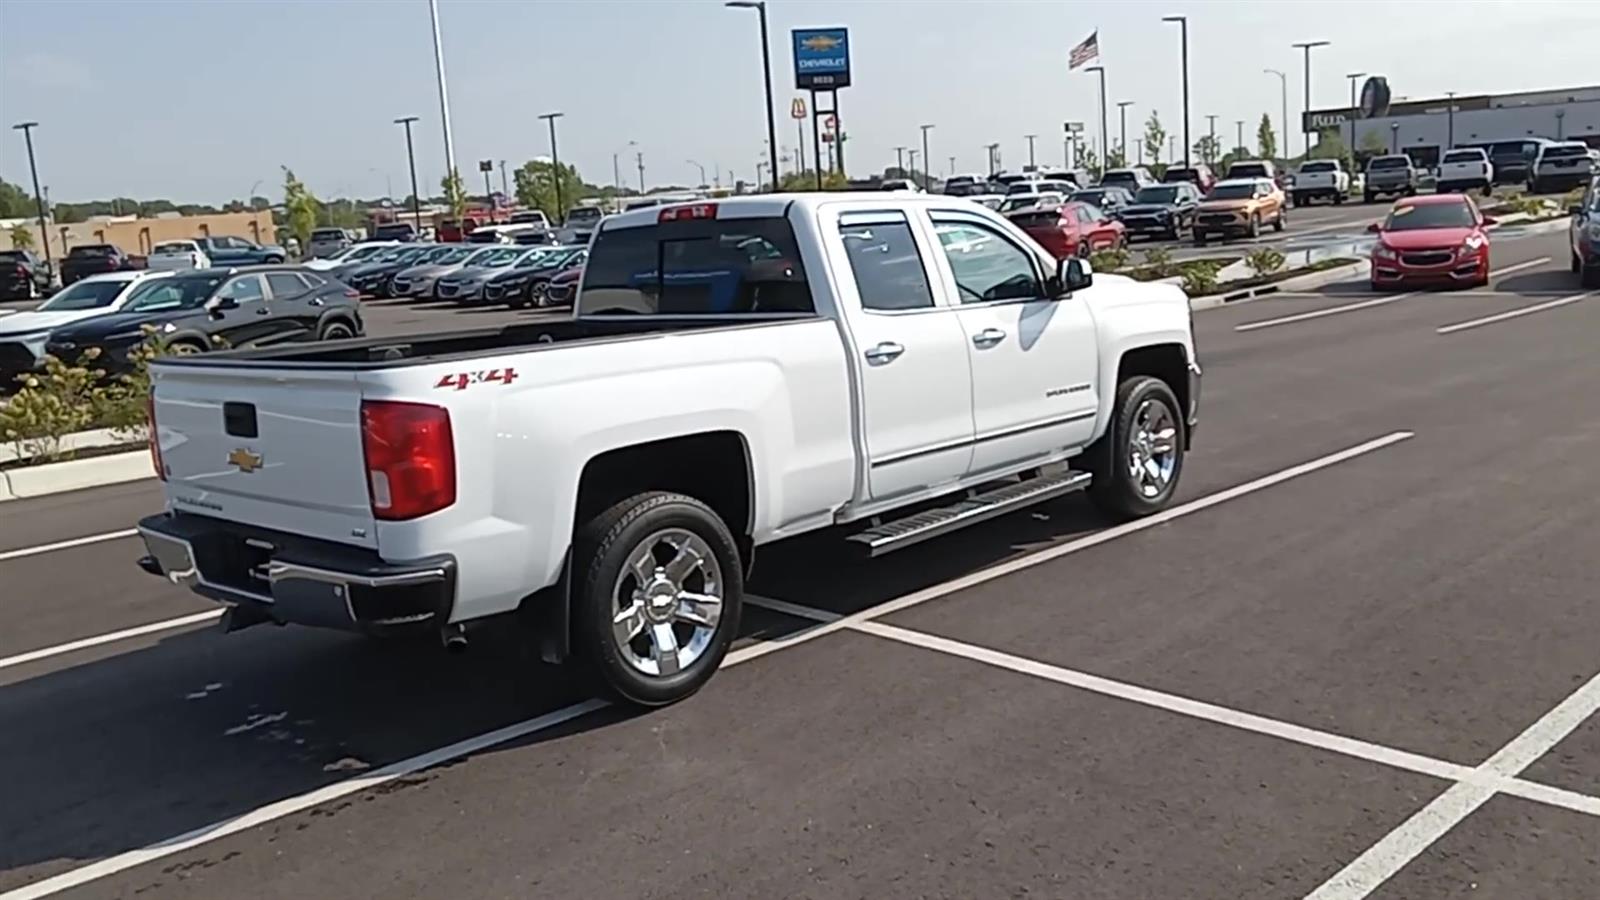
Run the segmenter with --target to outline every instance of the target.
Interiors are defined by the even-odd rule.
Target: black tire
[[[1404,191],[1404,195],[1408,197],[1415,196],[1417,192],[1416,188],[1413,186],[1408,186]]]
[[[1087,492],[1090,499],[1101,511],[1118,520],[1138,518],[1156,513],[1170,505],[1180,480],[1187,447],[1187,432],[1182,411],[1174,393],[1166,383],[1154,377],[1141,375],[1127,378],[1119,385],[1111,422],[1106,434],[1086,451],[1085,458],[1093,479]],[[1165,405],[1175,426],[1174,445],[1176,449],[1172,471],[1164,489],[1158,495],[1148,496],[1139,490],[1132,477],[1129,460],[1136,413],[1147,400]]]
[[[1487,182],[1481,187],[1481,195],[1484,197],[1492,197],[1492,185]]]
[[[1375,194],[1371,191],[1365,191],[1363,195],[1364,199],[1364,203],[1369,204],[1375,202]]]
[[[647,492],[623,499],[578,529],[574,543],[572,599],[573,650],[589,666],[604,692],[636,705],[651,707],[670,704],[690,696],[708,681],[720,665],[738,631],[742,604],[743,576],[739,553],[732,534],[715,512],[698,500],[670,492]],[[630,555],[652,534],[668,528],[689,531],[708,545],[722,574],[722,610],[710,640],[701,656],[673,675],[654,676],[638,671],[627,661],[612,634],[614,613],[612,592]]]
[[[1302,195],[1298,193],[1294,193],[1290,195],[1290,205],[1297,207],[1305,205],[1306,200],[1302,198]]]
[[[1250,238],[1254,239],[1260,237],[1261,227],[1260,217],[1258,213],[1254,213],[1251,217],[1247,233]]]
[[[1206,246],[1207,233],[1196,228],[1193,232],[1193,242],[1195,246]]]
[[[1286,209],[1280,207],[1277,218],[1274,221],[1272,226],[1275,232],[1282,232],[1286,226]]]
[[[1343,205],[1347,198],[1346,194],[1340,193],[1335,193],[1332,201],[1335,206]]]
[[[1080,259],[1087,259],[1090,255],[1092,251],[1088,241],[1084,240],[1079,242],[1075,252],[1076,257]]]
[[[278,256],[270,256],[265,258],[264,263],[267,264],[282,264],[286,261],[284,257]]]
[[[1600,288],[1600,265],[1581,266],[1580,279],[1581,285],[1586,288]]]
[[[347,324],[341,321],[334,321],[324,324],[319,334],[319,339],[324,341],[348,339],[354,337],[354,330]]]

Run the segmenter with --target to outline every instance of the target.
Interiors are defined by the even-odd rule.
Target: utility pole
[[[775,189],[778,177],[778,147],[773,107],[774,103],[772,72],[769,44],[767,10],[765,0],[729,0],[724,5],[729,8],[754,9],[758,12],[765,85],[766,113],[771,173]]]
[[[1187,16],[1168,16],[1163,18],[1163,22],[1174,22],[1180,24],[1181,36],[1181,50],[1184,144],[1185,148],[1184,165],[1187,169],[1191,164],[1189,156],[1191,146],[1190,131],[1189,74],[1188,65]],[[1173,161],[1177,161],[1174,154]]]
[[[46,220],[47,220],[46,206],[43,193],[40,189],[34,149],[31,138],[31,130],[39,126],[37,122],[30,121],[13,125],[14,130],[23,131],[29,159],[30,169],[35,195],[41,241],[43,245],[47,266],[53,272],[53,259],[50,249]]]
[[[1217,150],[1215,128],[1216,120],[1219,116],[1209,113],[1206,117],[1209,123],[1209,132],[1210,138],[1208,155],[1214,156]],[[1215,165],[1215,158],[1206,160],[1207,165]]]
[[[509,198],[510,197],[506,172],[507,161],[501,159],[498,164],[502,185],[502,194]]]
[[[1243,143],[1243,128],[1245,123],[1244,120],[1236,120],[1236,126],[1237,130],[1236,137],[1236,150],[1245,146]]]
[[[929,124],[924,124],[919,126],[921,130],[922,140],[922,154],[924,161],[923,188],[925,192],[931,190],[931,157],[928,152],[928,132],[936,126]]]
[[[903,177],[906,171],[904,165],[904,153],[907,148],[900,146],[895,147],[897,155],[897,162],[896,169]]]
[[[1330,45],[1330,41],[1316,41],[1295,43],[1290,46],[1303,50],[1304,56],[1304,111],[1309,114],[1311,103],[1311,79],[1310,64],[1311,52],[1313,48]],[[1302,122],[1303,155],[1309,159],[1309,140],[1310,132]]]
[[[1035,143],[1037,136],[1036,134],[1028,134],[1024,136],[1028,144],[1028,166],[1029,170],[1035,169]]]
[[[538,118],[548,121],[551,146],[552,163],[551,167],[555,198],[555,216],[558,225],[564,223],[564,209],[562,191],[562,171],[558,153],[556,130],[556,120],[565,114],[561,112],[551,112],[553,113],[541,114]]]
[[[420,197],[418,185],[411,128],[411,124],[419,120],[415,115],[395,119],[394,123],[404,127],[412,189],[412,207],[417,235],[420,239],[422,230],[422,221],[420,213]]]
[[[1280,79],[1281,103],[1280,138],[1283,144],[1281,158],[1286,164],[1288,159],[1287,132],[1287,78],[1286,73],[1273,69],[1263,69],[1264,73],[1275,75]]]
[[[696,167],[699,172],[699,186],[708,186],[709,184],[706,178],[706,170],[704,166],[693,160],[686,160],[689,164]]]
[[[991,143],[984,146],[987,152],[988,168],[988,173],[992,178],[997,172],[999,163],[998,152],[1000,145],[997,143]]]
[[[1119,107],[1119,125],[1120,129],[1119,148],[1124,166],[1131,165],[1131,162],[1128,157],[1126,151],[1126,110],[1129,106],[1134,105],[1132,101],[1118,101],[1116,105]]]
[[[1349,133],[1349,142],[1348,153],[1353,167],[1357,145],[1356,122],[1358,117],[1356,80],[1365,77],[1366,73],[1357,72],[1345,75],[1349,79],[1350,101],[1349,120],[1350,124]]]
[[[444,60],[438,14],[437,0],[429,0],[435,56],[437,84],[441,109],[441,120],[447,169],[446,176],[453,176],[457,174],[449,114]]]
[[[910,180],[915,184],[916,162],[919,151],[915,148],[908,150],[908,154],[910,165]]]
[[[1453,127],[1454,99],[1456,92],[1447,90],[1447,139],[1446,150],[1452,149],[1454,145]],[[1557,141],[1562,139],[1559,126],[1561,116],[1558,112],[1558,128]],[[1352,139],[1352,155],[1354,152],[1354,139]],[[1351,105],[1354,106],[1354,100]]]
[[[645,192],[645,167],[643,161],[642,151],[636,152],[636,161],[639,180],[639,191],[642,196]]]
[[[949,173],[952,177],[955,174],[956,158],[954,155],[948,157],[949,167]]]
[[[1100,99],[1101,136],[1100,145],[1100,167],[1102,176],[1106,169],[1106,151],[1108,147],[1108,123],[1106,93],[1106,78],[1104,66],[1093,66],[1085,68],[1085,72],[1096,72],[1099,77]]]

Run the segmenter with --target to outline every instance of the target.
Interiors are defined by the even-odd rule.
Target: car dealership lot
[[[349,636],[265,627],[222,636],[199,622],[63,651],[98,634],[211,613],[205,602],[136,571],[137,542],[121,533],[160,500],[150,481],[6,505],[0,523],[0,754],[11,788],[0,810],[0,896],[517,896],[1074,897],[1579,898],[1600,876],[1600,669],[1594,536],[1600,533],[1600,400],[1599,295],[1578,290],[1556,233],[1496,242],[1488,290],[1373,295],[1363,281],[1200,313],[1195,319],[1206,377],[1201,429],[1172,513],[1109,530],[1081,501],[1065,500],[867,563],[820,536],[764,553],[750,587],[768,606],[749,609],[735,667],[685,704],[643,715],[590,707],[569,671],[537,667],[507,632],[451,658],[430,644],[381,647]],[[362,305],[372,334],[400,334],[522,319],[531,315],[379,301]]]

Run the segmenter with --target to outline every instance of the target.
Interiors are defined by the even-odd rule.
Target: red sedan
[[[1055,207],[1035,207],[1010,213],[1009,218],[1058,259],[1089,256],[1093,251],[1127,246],[1126,230],[1122,223],[1109,217],[1095,205],[1081,202],[1068,202]]]
[[[1488,282],[1490,267],[1489,241],[1485,229],[1495,220],[1482,214],[1469,196],[1454,194],[1440,194],[1405,198],[1397,202],[1384,222],[1374,224],[1367,229],[1379,235],[1371,255],[1371,288],[1383,291],[1398,286],[1431,285],[1483,286]]]

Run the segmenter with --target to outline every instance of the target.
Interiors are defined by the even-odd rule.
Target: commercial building
[[[271,211],[258,211],[184,216],[175,214],[144,218],[133,216],[103,216],[72,224],[49,222],[46,231],[52,257],[60,259],[66,250],[79,244],[113,244],[129,254],[148,255],[155,244],[170,240],[227,235],[244,238],[257,243],[273,243],[276,233]],[[26,218],[0,229],[0,249],[11,249],[11,225],[20,224],[33,235],[33,250],[42,254],[43,245],[36,220]]]
[[[1520,139],[1580,140],[1600,149],[1600,86],[1580,87],[1495,95],[1461,95],[1417,100],[1400,98],[1388,102],[1386,84],[1377,103],[1373,101],[1373,90],[1363,87],[1362,102],[1353,107],[1313,110],[1303,113],[1302,128],[1316,134],[1335,129],[1345,143],[1351,140],[1350,121],[1355,121],[1354,150],[1382,145],[1387,152],[1406,152],[1419,165],[1434,166],[1444,149],[1454,146]]]

